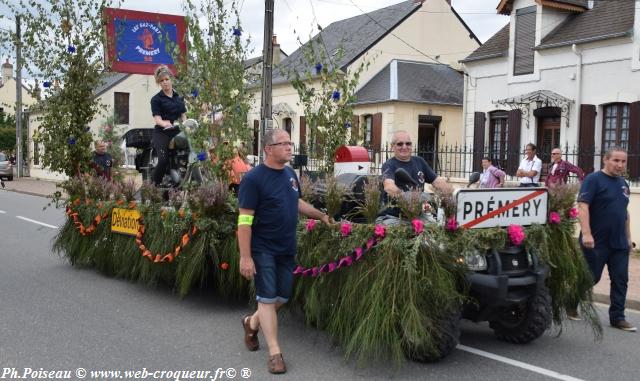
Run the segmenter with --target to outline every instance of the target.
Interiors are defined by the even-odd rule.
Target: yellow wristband
[[[238,222],[237,224],[238,226],[243,225],[252,225],[254,217],[253,215],[244,215],[242,214],[238,216]]]

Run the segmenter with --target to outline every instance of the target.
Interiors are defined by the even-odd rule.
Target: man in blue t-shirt
[[[630,220],[627,208],[630,196],[629,185],[622,176],[626,170],[627,154],[623,148],[617,147],[610,147],[604,155],[604,166],[602,170],[588,175],[582,184],[578,198],[579,218],[581,233],[580,239],[584,256],[590,267],[596,285],[599,281],[605,264],[607,265],[611,282],[611,301],[609,311],[610,324],[616,328],[632,332],[636,331],[636,327],[625,320],[624,309],[627,290],[629,258],[631,247]]]
[[[296,249],[296,230],[299,213],[329,225],[329,217],[301,199],[301,194],[298,179],[294,171],[285,165],[292,159],[292,143],[287,132],[280,129],[274,129],[265,133],[263,145],[265,154],[264,163],[249,171],[241,181],[238,194],[239,207],[238,230],[238,240],[240,255],[240,272],[243,277],[255,280],[256,297],[258,304],[257,312],[243,317],[242,322],[245,333],[245,344],[251,352],[259,348],[257,333],[260,326],[262,328],[269,350],[268,370],[272,373],[282,373],[286,371],[277,336],[277,318],[276,309],[288,301],[292,291]]]
[[[425,182],[431,184],[437,189],[442,192],[452,194],[452,189],[445,179],[438,176],[422,157],[412,156],[412,143],[410,135],[404,130],[394,132],[391,143],[394,156],[386,161],[382,167],[383,184],[384,190],[382,196],[382,200],[385,205],[409,189],[423,191]],[[413,181],[418,185],[417,188],[411,184],[396,184],[395,172],[400,168],[404,169],[410,176]],[[398,207],[388,208],[382,212],[385,215],[398,216],[399,212]]]

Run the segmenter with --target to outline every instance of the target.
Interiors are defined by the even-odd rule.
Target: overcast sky
[[[308,39],[309,35],[317,33],[316,24],[325,27],[335,21],[347,18],[395,4],[402,2],[402,0],[275,0],[274,21],[274,30],[282,49],[288,54],[299,48],[298,37],[305,43]],[[499,0],[452,0],[452,5],[479,39],[483,43],[509,21],[508,17],[496,14],[496,10]],[[249,57],[261,55],[264,13],[264,0],[236,0],[240,10],[242,27],[245,34],[250,35],[252,51],[248,52]],[[125,9],[173,14],[179,15],[184,14],[181,0],[124,0],[121,8]],[[0,21],[0,27],[13,29],[12,20],[14,16],[5,14],[6,18]],[[2,62],[12,52],[0,51]],[[6,8],[0,7],[0,12],[7,12]],[[232,0],[225,0],[225,4],[230,4]]]

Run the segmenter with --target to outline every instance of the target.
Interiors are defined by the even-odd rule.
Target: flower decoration
[[[344,125],[345,130],[346,129],[350,129],[352,126],[350,122],[346,122]]]
[[[452,232],[457,230],[459,226],[455,217],[450,217],[447,221],[445,228],[447,230]]]
[[[206,152],[202,151],[197,154],[197,157],[199,161],[205,161],[207,157]]]
[[[239,37],[242,35],[242,31],[241,28],[238,28],[234,27],[233,30],[233,35],[237,37]]]
[[[352,225],[348,222],[343,222],[341,225],[340,230],[342,237],[346,237],[350,235],[352,230]]]
[[[364,252],[362,248],[361,247],[357,247],[354,251],[355,255],[355,260],[357,261],[361,259]]]
[[[220,267],[221,269],[227,271],[229,267],[229,263],[225,262],[222,262],[220,265]]]
[[[308,219],[306,225],[306,230],[310,232],[311,231],[313,230],[316,224],[316,220],[312,219]]]
[[[341,95],[340,91],[336,90],[334,90],[332,94],[332,100],[336,102],[340,100]]]
[[[75,145],[76,143],[76,139],[73,137],[69,137],[67,141],[69,145]]]
[[[49,81],[44,81],[43,83],[43,87],[46,88],[50,88],[51,86],[51,82]]]
[[[558,224],[561,222],[561,218],[559,214],[556,212],[551,212],[549,216],[549,222],[552,224]]]
[[[316,63],[315,66],[316,74],[320,74],[322,70],[323,66],[320,62]]]
[[[578,217],[578,209],[574,207],[573,207],[569,210],[568,214],[571,219],[574,219]]]
[[[385,226],[378,224],[375,227],[374,232],[375,236],[379,239],[381,239],[385,237],[386,231]]]
[[[105,132],[107,133],[111,132],[112,128],[112,126],[110,125],[106,125],[104,128]]]
[[[88,125],[85,129],[85,132],[90,132],[91,130],[91,129]]]
[[[424,228],[424,224],[421,220],[416,218],[411,221],[415,234],[419,234],[423,232]]]
[[[523,227],[519,225],[512,224],[508,226],[507,231],[509,237],[511,241],[514,245],[519,245],[524,241],[525,237],[525,233]]]
[[[72,54],[76,52],[76,50],[75,46],[71,45],[68,45],[67,49],[68,53],[71,53]]]
[[[193,98],[197,98],[199,94],[199,90],[196,88],[194,88],[191,93],[191,94]]]

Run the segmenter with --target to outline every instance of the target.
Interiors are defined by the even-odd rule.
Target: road
[[[0,190],[0,374],[0,379],[15,379],[19,376],[34,377],[27,368],[37,371],[69,371],[70,379],[81,379],[83,369],[88,372],[83,379],[128,379],[123,376],[102,377],[90,371],[121,371],[146,369],[148,379],[154,379],[148,372],[182,370],[211,371],[206,380],[214,379],[216,370],[233,368],[237,373],[234,379],[242,379],[240,371],[248,368],[251,372],[249,379],[262,380],[271,378],[266,369],[266,351],[249,352],[244,349],[240,317],[249,310],[244,303],[232,304],[212,297],[210,290],[201,290],[181,299],[164,287],[153,287],[105,277],[92,269],[72,267],[50,250],[52,240],[64,220],[64,211],[51,208],[42,211],[48,199]],[[354,380],[358,379],[435,380],[637,380],[640,334],[623,332],[604,326],[604,340],[595,343],[589,328],[583,323],[569,323],[558,338],[553,330],[529,345],[512,345],[496,340],[487,325],[464,322],[460,346],[446,359],[436,364],[406,363],[398,368],[384,361],[377,361],[365,366],[343,361],[343,352],[332,345],[326,333],[304,326],[300,317],[284,314],[281,321],[280,337],[289,372],[275,378],[282,380]],[[629,310],[629,320],[640,324],[640,314]],[[598,306],[604,323],[606,318],[606,306]]]

